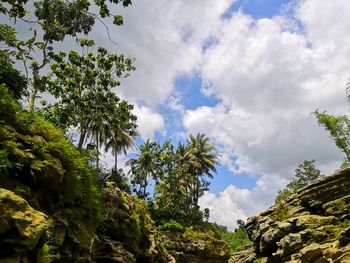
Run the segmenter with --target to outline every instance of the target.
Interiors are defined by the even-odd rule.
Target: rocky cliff
[[[320,263],[326,262],[350,262],[350,168],[346,168],[338,171],[322,180],[298,191],[299,192],[280,204],[269,209],[247,220],[246,228],[250,239],[254,242],[254,246],[236,254],[231,258],[230,262],[296,262],[304,263],[315,262]]]

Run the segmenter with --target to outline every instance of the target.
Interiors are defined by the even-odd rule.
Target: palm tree
[[[192,176],[191,182],[192,198],[192,205],[196,207],[198,206],[198,201],[199,197],[203,194],[203,189],[207,188],[206,182],[202,180],[204,176],[208,176],[209,178],[213,178],[213,173],[216,173],[216,169],[215,165],[218,164],[218,159],[220,155],[216,151],[215,146],[209,142],[209,138],[202,134],[198,133],[196,136],[190,135],[187,148],[186,155],[187,160],[189,168],[189,172]]]
[[[136,191],[138,196],[144,199],[147,197],[147,193],[146,189],[148,184],[148,180],[151,178],[157,180],[161,171],[160,157],[161,151],[158,143],[152,142],[148,139],[144,145],[138,146],[139,152],[134,159],[130,159],[127,163],[131,168],[130,172],[132,175],[132,184],[137,185],[140,187],[138,191]]]
[[[113,127],[112,135],[107,141],[105,145],[105,152],[109,151],[110,149],[112,150],[112,154],[114,157],[114,170],[117,170],[117,158],[119,153],[124,153],[126,156],[127,152],[127,149],[135,147],[135,145],[133,139],[139,135],[136,131],[127,132],[122,130],[120,127]]]

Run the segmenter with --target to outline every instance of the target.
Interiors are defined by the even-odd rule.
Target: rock
[[[94,247],[92,253],[92,260],[97,263],[102,263],[106,262],[115,263],[135,263],[136,261],[135,257],[130,252],[126,250],[121,242],[115,241],[105,236],[101,236],[94,241]]]
[[[177,236],[168,236],[165,242],[165,247],[175,259],[179,263],[197,263],[203,262],[214,263],[227,262],[230,257],[229,248],[226,242],[223,241],[216,238],[214,233],[210,230],[200,229],[196,229],[192,227],[187,228],[185,232],[180,234]]]
[[[23,198],[18,196],[11,191],[1,188],[0,189],[0,232],[1,236],[0,241],[0,256],[8,256],[13,259],[8,259],[8,262],[16,262],[18,257],[24,256],[33,251],[39,250],[43,244],[39,244],[39,242],[42,238],[49,227],[48,217],[43,213],[33,209]]]
[[[348,229],[343,230],[340,234],[338,238],[338,240],[341,246],[345,246],[349,244],[350,242],[350,227],[346,228]]]
[[[234,254],[230,261],[235,260],[238,262],[281,262],[300,263],[313,262],[317,263],[328,262],[350,262],[350,220],[350,177],[350,167],[335,172],[335,173],[300,190],[294,195],[280,204],[272,207],[261,213],[248,219],[245,227],[250,238],[254,243],[254,254],[252,250],[245,250]]]
[[[282,231],[279,229],[270,229],[262,235],[259,246],[260,252],[263,254],[268,253],[272,253],[276,251],[277,249],[277,243],[284,235],[283,231]]]
[[[300,260],[303,262],[312,262],[321,257],[322,257],[323,253],[322,247],[318,244],[312,244],[302,249],[300,253],[301,255]]]
[[[250,263],[254,262],[254,260],[256,256],[255,252],[253,247],[251,247],[244,250],[234,253],[230,259],[229,258],[229,263],[235,263],[239,262],[246,263]]]

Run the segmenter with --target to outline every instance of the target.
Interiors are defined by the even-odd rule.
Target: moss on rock
[[[3,261],[13,261],[28,260],[28,257],[36,258],[37,253],[41,250],[44,245],[43,241],[47,238],[45,235],[50,225],[47,215],[32,208],[27,201],[22,198],[11,191],[1,188],[0,189],[0,258],[4,258]]]
[[[243,262],[260,262],[261,259],[268,260],[265,262],[291,262],[295,263],[318,262],[348,262],[350,253],[349,248],[349,227],[347,219],[350,218],[349,202],[350,190],[350,168],[346,168],[336,172],[332,175],[302,189],[285,201],[247,220],[246,228],[250,238],[254,243],[254,250],[256,254],[252,257],[245,253],[252,253],[248,251],[243,251],[233,256],[233,258],[241,258]]]

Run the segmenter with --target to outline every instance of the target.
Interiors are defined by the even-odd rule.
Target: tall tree
[[[188,142],[188,147],[186,155],[188,155],[189,169],[192,176],[192,185],[191,189],[193,193],[193,205],[198,207],[198,201],[200,196],[207,190],[208,184],[205,180],[204,176],[211,178],[213,178],[213,173],[216,173],[216,169],[215,165],[218,163],[218,159],[219,155],[216,151],[215,146],[209,142],[209,138],[202,134],[198,133],[196,136],[190,135]]]
[[[2,49],[10,51],[11,55],[23,63],[30,90],[29,95],[29,107],[31,111],[35,110],[36,100],[40,92],[46,91],[45,78],[40,72],[50,63],[54,54],[54,43],[64,41],[67,36],[76,37],[80,34],[87,34],[91,31],[96,20],[100,21],[105,25],[102,18],[113,17],[113,23],[119,25],[123,25],[123,19],[121,15],[111,13],[112,4],[121,4],[125,7],[131,4],[131,0],[93,0],[44,0],[34,1],[33,7],[31,1],[25,0],[16,1],[10,0],[5,0],[0,3],[0,13],[14,19],[15,22],[19,20],[28,25],[28,33],[32,32],[33,36],[26,40],[17,39],[17,36],[9,38],[0,38],[0,42],[3,44]],[[7,24],[7,30],[15,30]],[[105,29],[110,39],[109,29]],[[97,6],[98,13],[94,13],[93,8],[95,11]]]
[[[82,55],[75,51],[71,51],[67,54],[62,52],[54,56],[54,62],[50,66],[52,71],[48,76],[48,89],[54,96],[58,100],[47,108],[62,109],[53,113],[62,112],[66,115],[66,126],[77,126],[79,133],[78,149],[82,149],[85,139],[88,137],[92,138],[98,150],[101,143],[106,143],[106,138],[111,127],[117,122],[116,119],[125,119],[128,124],[131,131],[136,128],[136,117],[131,114],[132,106],[120,100],[115,94],[112,89],[120,85],[120,78],[128,76],[130,70],[134,69],[131,59],[126,58],[122,55],[108,53],[106,49],[102,48],[98,48],[97,54],[90,52],[85,52]],[[89,40],[81,40],[82,47],[88,49],[93,47],[93,41]],[[119,116],[121,113],[128,116]],[[69,115],[67,115],[67,109],[69,109]]]
[[[336,145],[346,156],[345,162],[348,163],[350,162],[350,121],[349,117],[345,115],[337,116],[333,116],[328,114],[324,112],[315,111],[314,113],[320,125],[324,127],[329,133]]]
[[[131,182],[134,186],[138,185],[140,189],[133,189],[139,197],[144,199],[148,196],[147,189],[149,179],[157,180],[162,172],[160,161],[160,157],[161,151],[160,147],[158,143],[152,142],[148,139],[144,144],[139,146],[139,152],[136,156],[136,158],[130,159],[127,163],[131,168],[130,173],[132,174],[132,178]]]
[[[118,171],[117,164],[118,154],[122,153],[126,154],[128,148],[135,147],[133,139],[139,135],[135,130],[136,126],[136,116],[132,114],[131,110],[134,108],[129,104],[123,101],[119,103],[118,112],[112,116],[110,123],[109,129],[109,135],[106,142],[105,147],[105,151],[111,150],[114,157],[114,169]]]

